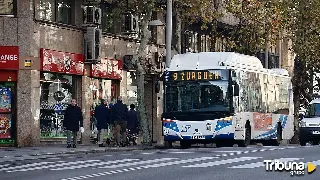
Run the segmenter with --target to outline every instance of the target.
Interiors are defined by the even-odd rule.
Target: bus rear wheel
[[[180,145],[182,149],[187,149],[191,147],[191,142],[187,141],[180,141]]]

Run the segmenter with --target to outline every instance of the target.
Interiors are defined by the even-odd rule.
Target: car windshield
[[[315,104],[311,104],[308,108],[307,116],[310,117],[320,117],[320,104],[318,103],[313,103]]]
[[[166,96],[165,100],[166,112],[174,112],[181,111],[179,112],[192,111],[229,111],[230,103],[229,98],[228,85],[228,81],[224,80],[219,81],[195,82],[182,82],[171,84],[167,84],[165,88],[165,96]]]

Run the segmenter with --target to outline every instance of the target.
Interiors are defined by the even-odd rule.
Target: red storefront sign
[[[91,72],[91,76],[94,77],[112,79],[117,79],[121,80],[122,79],[121,74],[122,76],[122,62],[121,60],[117,60],[105,58],[106,59],[102,59],[100,64],[96,64],[92,65]]]
[[[17,46],[0,46],[0,69],[14,70],[18,70],[19,68],[19,47]]]
[[[52,72],[69,74],[80,75],[84,75],[84,57],[82,54],[78,54],[63,52],[41,48],[40,51],[41,67],[41,71],[47,71]]]

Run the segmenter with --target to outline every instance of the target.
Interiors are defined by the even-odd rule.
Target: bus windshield
[[[313,103],[315,104],[310,104],[309,108],[308,106],[307,117],[320,117],[320,104],[318,103]]]
[[[186,82],[170,83],[165,86],[165,104],[166,112],[175,112],[198,111],[229,111],[230,108],[230,104],[228,88],[228,80],[221,80],[219,81],[210,81],[202,82],[200,81]]]

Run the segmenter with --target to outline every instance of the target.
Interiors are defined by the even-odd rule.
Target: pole
[[[171,58],[171,54],[172,32],[172,0],[167,0],[167,4],[166,19],[166,68],[168,68],[170,64]]]

